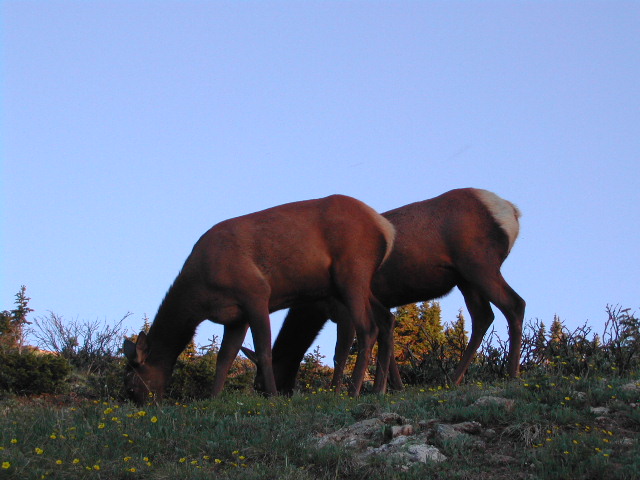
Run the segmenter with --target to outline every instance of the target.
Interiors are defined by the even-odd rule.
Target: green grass
[[[218,478],[227,479],[400,479],[493,479],[538,478],[561,479],[640,479],[640,395],[619,388],[633,379],[526,377],[520,380],[490,384],[472,384],[457,388],[413,388],[386,396],[366,395],[357,399],[324,391],[309,391],[289,397],[266,398],[252,394],[226,393],[221,398],[188,404],[163,404],[140,409],[130,404],[105,401],[76,400],[70,397],[11,398],[0,401],[0,479],[182,479]],[[438,446],[449,459],[444,463],[413,466],[405,472],[382,456],[363,466],[353,460],[356,453],[340,447],[315,447],[317,433],[327,433],[383,412],[395,412],[414,421],[437,419],[445,424],[473,420],[496,432],[484,449],[461,440]],[[474,401],[485,395],[501,396],[515,400],[514,409],[473,406]],[[604,421],[589,411],[593,406],[607,406],[611,412]],[[510,462],[495,460],[508,455]]]

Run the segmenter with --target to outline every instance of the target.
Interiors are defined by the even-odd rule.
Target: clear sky
[[[527,302],[526,319],[541,319],[549,326],[555,313],[572,329],[586,321],[601,332],[607,303],[640,308],[640,2],[460,2],[95,1],[5,1],[1,3],[1,141],[1,309],[12,309],[15,294],[24,283],[37,317],[50,311],[69,319],[115,321],[130,311],[129,329],[138,330],[146,313],[151,319],[199,235],[222,220],[287,202],[341,193],[357,197],[382,212],[459,187],[484,187],[517,204],[522,211],[521,234],[503,268],[504,277]],[[444,321],[452,321],[464,302],[457,290],[442,301]],[[317,342],[329,362],[333,351],[335,328],[327,328]],[[197,334],[199,344],[223,329],[205,321]],[[497,312],[495,327],[505,333],[505,319]],[[272,329],[278,331],[283,314],[273,314]]]

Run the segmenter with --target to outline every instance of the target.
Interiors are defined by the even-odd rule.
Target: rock
[[[399,436],[405,436],[412,435],[414,432],[413,426],[410,423],[405,425],[393,425],[390,429],[391,438],[395,438]]]
[[[636,392],[640,392],[640,382],[633,382],[626,384],[621,387],[621,390],[626,391]]]
[[[434,446],[426,444],[420,444],[418,445],[412,445],[407,448],[407,452],[413,456],[414,461],[424,463],[431,462],[435,462],[439,463],[447,460],[447,457],[444,455]]]
[[[584,392],[574,391],[571,396],[574,398],[574,399],[583,401],[586,400],[587,396],[588,395]]]
[[[410,423],[410,421],[404,417],[400,416],[399,414],[386,412],[388,413],[381,413],[378,417],[382,422],[388,425],[402,425]]]
[[[410,439],[410,437],[405,435],[402,435],[397,437],[392,440],[387,444],[385,445],[391,446],[405,445]]]
[[[422,440],[404,436],[400,436],[388,444],[384,444],[377,448],[369,447],[360,459],[362,461],[367,461],[369,457],[383,455],[388,458],[394,459],[403,464],[403,470],[407,469],[414,463],[441,462],[447,459],[435,446],[424,443]],[[420,443],[408,443],[416,440]]]
[[[487,439],[488,439],[492,438],[496,436],[496,431],[493,429],[486,429],[482,432],[482,436]]]
[[[378,418],[373,418],[358,422],[352,425],[342,428],[335,432],[324,435],[318,440],[318,446],[321,447],[331,443],[336,444],[341,444],[348,447],[362,448],[370,444],[372,440],[382,442],[383,438],[382,435],[385,424]]]
[[[411,465],[418,463],[435,462],[443,462],[448,458],[440,452],[436,446],[430,444],[429,439],[431,437],[440,442],[459,441],[468,447],[485,446],[484,442],[477,436],[485,434],[480,423],[471,421],[454,424],[441,424],[437,420],[421,421],[415,429],[408,419],[393,413],[382,413],[373,418],[360,421],[331,433],[320,435],[317,442],[318,448],[331,444],[338,445],[356,450],[356,460],[363,464],[369,461],[372,456],[382,456],[397,462],[403,470],[409,469]]]
[[[515,400],[503,398],[501,397],[488,396],[484,396],[479,398],[474,402],[473,406],[483,407],[490,406],[497,406],[502,407],[509,411],[513,409],[515,405]]]
[[[451,440],[460,436],[460,432],[456,431],[452,425],[446,424],[438,424],[435,429],[436,438],[441,442],[445,442]]]
[[[498,464],[506,464],[513,463],[517,460],[515,458],[507,455],[495,454],[493,454],[489,456],[489,460],[491,463]]]
[[[591,407],[590,409],[591,413],[595,414],[596,415],[607,415],[611,412],[610,411],[608,407]]]
[[[403,435],[409,435],[413,434],[413,427],[409,424],[409,420],[395,413],[383,413],[377,417],[363,420],[332,433],[322,435],[318,441],[318,446],[322,447],[331,443],[336,444],[340,444],[347,447],[362,448],[376,443],[380,444],[393,438]]]
[[[423,420],[419,421],[418,426],[421,431],[433,429],[432,428],[440,422],[436,419],[431,419],[429,420]]]
[[[478,424],[472,426],[475,433],[480,433],[481,429],[480,425],[475,422],[464,422],[464,424],[451,425],[447,424],[437,424],[435,431],[435,437],[436,443],[441,444],[453,441],[465,442],[471,446],[480,448],[486,446],[485,442],[478,438],[475,438],[469,434],[457,429],[456,427],[471,428],[468,424]]]
[[[615,442],[619,445],[625,447],[630,447],[634,445],[635,444],[635,440],[631,438],[627,437],[625,437]]]
[[[482,426],[479,422],[473,421],[468,421],[460,423],[451,425],[452,428],[457,431],[462,433],[473,434],[480,434],[482,431]]]

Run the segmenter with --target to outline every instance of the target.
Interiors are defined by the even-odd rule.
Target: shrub
[[[320,354],[319,345],[315,349],[312,353],[307,353],[304,357],[300,367],[297,379],[297,387],[302,390],[309,388],[314,389],[323,388],[327,388],[330,383],[333,373],[333,369],[327,366],[323,365],[322,360],[326,357]]]
[[[16,351],[0,352],[0,362],[3,366],[0,372],[0,390],[22,395],[64,392],[67,388],[65,381],[71,370],[71,366],[65,358],[50,354],[40,354],[32,352],[25,352],[21,354]]]
[[[169,398],[180,401],[205,399],[210,397],[215,374],[217,351],[211,351],[204,355],[198,356],[180,356],[175,366],[168,393]],[[255,374],[255,369],[251,361],[238,356],[231,366],[225,384],[225,390],[235,390],[250,391],[253,387],[253,381]]]
[[[60,316],[50,311],[48,316],[38,317],[34,320],[35,328],[33,334],[42,348],[55,352],[66,358],[74,368],[85,374],[92,374],[105,372],[113,368],[113,359],[118,353],[121,347],[124,334],[122,324],[130,314],[126,315],[112,326],[98,320],[92,321],[65,320]]]
[[[536,375],[567,375],[586,376],[596,374],[608,374],[627,375],[640,369],[640,320],[628,309],[606,306],[607,319],[601,335],[595,334],[587,323],[571,331],[555,316],[549,334],[541,320],[527,321],[524,326],[521,359],[521,371]],[[449,380],[458,363],[462,342],[456,341],[456,337],[446,335],[442,338],[430,338],[428,348],[419,356],[409,348],[408,364],[399,366],[404,383],[412,385],[440,384]],[[464,379],[471,381],[489,381],[506,375],[508,354],[508,341],[501,339],[493,329],[485,337]]]

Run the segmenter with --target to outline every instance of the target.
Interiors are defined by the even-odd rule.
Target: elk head
[[[166,385],[170,375],[164,367],[151,364],[148,361],[150,350],[147,340],[147,335],[141,331],[135,343],[127,339],[124,341],[123,348],[126,357],[128,361],[125,377],[125,387],[127,394],[136,404],[141,405],[148,401],[153,401],[161,399],[164,395]]]

